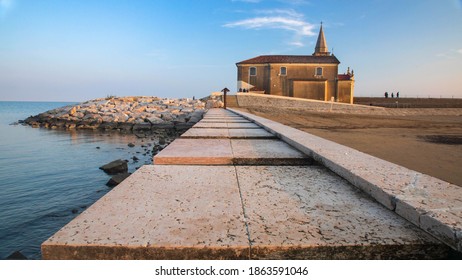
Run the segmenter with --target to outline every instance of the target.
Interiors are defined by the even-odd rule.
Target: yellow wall
[[[330,101],[331,97],[335,97],[337,89],[337,84],[336,80],[338,71],[338,64],[260,64],[248,65],[238,65],[238,81],[243,81],[254,86],[259,90],[264,90],[266,94],[282,96],[286,96],[306,98],[326,101]],[[339,85],[337,95],[340,102],[350,103],[353,92],[352,81],[342,81],[341,86]],[[249,71],[250,67],[255,67],[257,70],[257,76],[249,76]],[[320,77],[316,76],[315,73],[317,67],[323,67],[323,75]],[[280,67],[286,67],[287,71],[287,76],[280,75]],[[351,90],[349,93],[348,88]],[[348,82],[347,84],[342,82]]]
[[[326,86],[327,82],[325,81],[294,81],[293,84],[293,97],[302,98],[312,99],[324,101],[325,97],[326,90]]]
[[[354,80],[340,80],[342,81],[338,81],[338,102],[347,103],[353,103],[354,89]]]

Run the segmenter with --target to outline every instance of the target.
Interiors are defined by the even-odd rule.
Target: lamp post
[[[225,88],[220,91],[224,93],[224,102],[223,100],[224,104],[224,109],[226,109],[226,96],[227,92],[231,91],[229,89],[225,87]]]

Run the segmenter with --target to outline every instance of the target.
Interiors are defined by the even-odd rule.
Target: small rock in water
[[[107,173],[107,174],[114,175],[112,174],[124,173],[128,171],[128,168],[127,161],[119,159],[107,164],[100,167],[100,169]]]
[[[111,179],[105,184],[109,187],[114,187],[121,183],[123,181],[132,174],[130,173],[123,173],[111,177]]]
[[[139,158],[135,156],[132,157],[133,161],[135,161],[135,162],[139,160]]]
[[[79,213],[78,212],[78,209],[72,209],[72,213],[75,214]]]
[[[135,144],[131,143],[130,144],[129,142],[128,147],[135,147]]]
[[[16,251],[11,254],[11,255],[6,258],[6,260],[27,260],[27,257],[23,255],[20,251]]]
[[[99,145],[97,148],[96,146],[96,149],[100,149]]]
[[[166,141],[164,137],[160,137],[159,140],[159,144],[161,145],[165,145]]]

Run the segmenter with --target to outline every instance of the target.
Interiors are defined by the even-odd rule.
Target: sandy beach
[[[403,166],[438,178],[457,185],[462,186],[462,108],[442,109],[388,109],[387,114],[381,115],[360,115],[339,113],[319,112],[288,109],[238,108],[242,110],[255,114],[313,134]]]

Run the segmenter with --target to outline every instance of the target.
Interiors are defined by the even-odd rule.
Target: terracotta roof
[[[340,62],[334,55],[326,56],[318,56],[286,55],[264,55],[256,57],[236,63],[237,64],[257,64],[280,63],[288,63],[286,64],[295,63],[319,63],[336,64],[340,64]]]
[[[338,80],[350,80],[351,78],[351,76],[347,74],[338,74]]]

